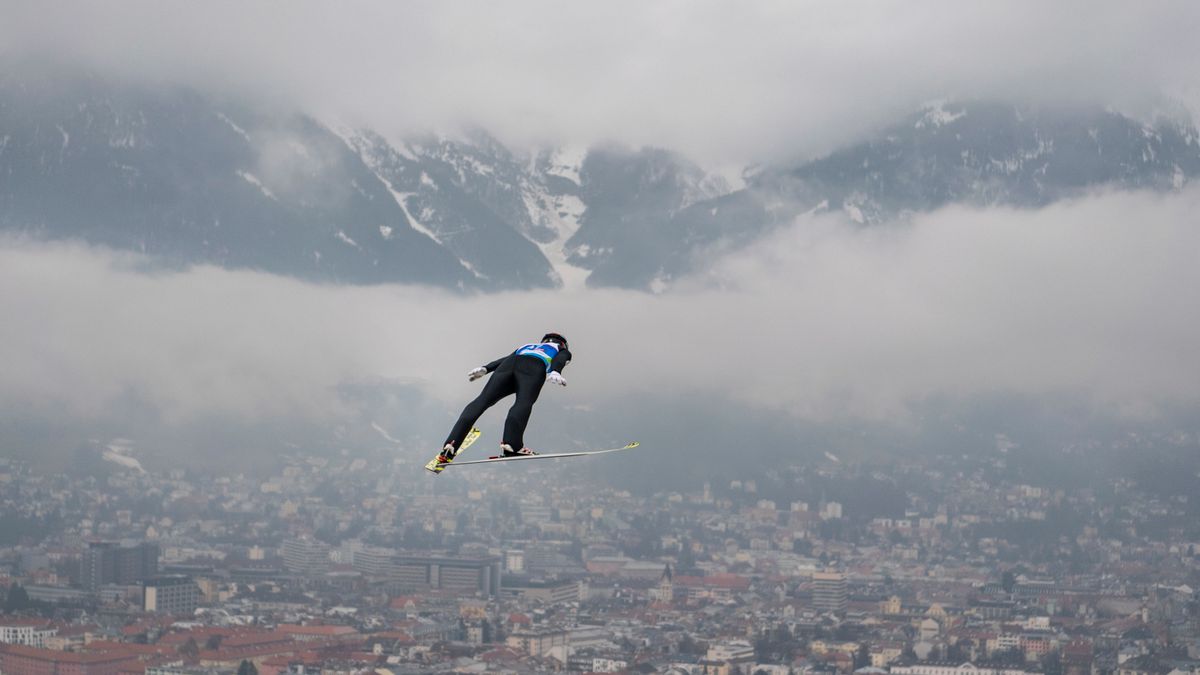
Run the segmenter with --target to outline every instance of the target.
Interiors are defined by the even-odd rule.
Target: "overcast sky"
[[[822,153],[933,98],[950,96],[1098,102],[1142,114],[1166,100],[1196,111],[1200,96],[1195,64],[1200,62],[1200,6],[1193,2],[1003,1],[744,2],[646,1],[562,2],[181,2],[163,1],[54,3],[1,0],[0,49],[12,55],[49,54],[85,62],[104,72],[250,92],[269,102],[291,103],[363,121],[392,133],[418,128],[481,124],[513,143],[613,140],[667,146],[714,165]]]

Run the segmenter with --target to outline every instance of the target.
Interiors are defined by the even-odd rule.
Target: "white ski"
[[[596,455],[628,450],[638,447],[640,443],[635,441],[618,448],[573,452],[531,455],[497,456],[479,460],[465,461],[455,461],[445,465],[445,467],[504,462],[519,460],[527,460],[550,459]]]

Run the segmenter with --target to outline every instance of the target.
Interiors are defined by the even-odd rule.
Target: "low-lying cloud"
[[[1194,310],[1194,291],[1200,287],[1200,230],[1195,225],[1200,189],[1175,194],[1103,194],[1034,211],[948,208],[902,225],[859,229],[834,216],[801,220],[660,295],[614,290],[553,291],[463,296],[423,287],[315,285],[259,273],[202,267],[176,272],[153,268],[143,258],[74,244],[4,240],[0,252],[0,364],[0,408],[10,420],[46,419],[121,429],[130,399],[149,409],[161,425],[183,429],[213,418],[270,430],[294,418],[321,425],[349,424],[362,412],[346,388],[385,381],[414,389],[449,418],[479,387],[465,380],[466,371],[552,329],[568,335],[577,356],[553,405],[595,412],[643,397],[732,402],[727,410],[707,404],[676,424],[712,424],[757,408],[800,423],[832,421],[909,424],[912,409],[931,399],[954,400],[993,395],[1085,401],[1088,414],[1143,420],[1200,403],[1200,316]]]

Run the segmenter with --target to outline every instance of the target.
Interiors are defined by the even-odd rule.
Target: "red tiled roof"
[[[0,654],[7,656],[59,663],[87,664],[108,663],[126,660],[134,660],[138,659],[138,654],[131,650],[111,650],[103,652],[68,652],[20,645],[2,644],[0,648]]]
[[[366,636],[368,640],[374,639],[376,638],[388,640],[410,640],[411,636],[408,632],[401,630],[390,630],[388,631],[376,632]]]
[[[173,646],[165,645],[132,643],[103,640],[97,640],[88,643],[86,649],[91,652],[123,651],[143,656],[171,655],[177,652]]]
[[[527,655],[510,647],[499,647],[477,655],[477,659],[486,663],[497,662],[510,662],[522,660]]]
[[[340,625],[308,625],[280,624],[276,630],[281,633],[292,635],[343,636],[357,633],[356,629],[350,626]]]
[[[747,590],[750,585],[750,579],[734,574],[719,574],[702,577],[692,576],[675,576],[675,583],[682,586],[689,587],[718,588],[726,588],[732,590]]]
[[[33,617],[0,616],[0,626],[9,627],[22,627],[26,626],[43,627],[50,627],[52,622],[46,619]]]

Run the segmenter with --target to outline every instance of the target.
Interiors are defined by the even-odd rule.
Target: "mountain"
[[[617,148],[598,148],[589,152],[580,169],[580,197],[586,208],[579,220],[579,229],[566,243],[569,261],[592,271],[588,279],[591,285],[658,289],[672,274],[682,270],[677,258],[693,248],[687,232],[679,228],[675,216],[695,203],[712,199],[730,190],[724,180],[708,174],[695,164],[676,154],[662,149],[646,148],[636,151]]]
[[[147,254],[180,265],[204,263],[254,269],[318,281],[353,283],[405,282],[472,290],[551,288],[584,283],[643,287],[654,277],[654,257],[677,246],[669,231],[657,227],[681,207],[720,192],[722,187],[689,161],[663,150],[587,150],[555,148],[518,155],[479,129],[457,137],[428,135],[389,140],[369,129],[348,129],[295,112],[265,109],[214,98],[187,88],[128,84],[77,71],[39,67],[0,70],[0,215],[0,229],[51,239],[74,239]],[[634,253],[626,256],[608,256],[615,249]]]
[[[401,281],[456,287],[476,287],[476,279],[453,255],[413,228],[388,190],[338,137],[307,116],[292,114],[268,114],[234,104],[220,104],[189,89],[119,85],[79,75],[11,73],[0,76],[0,203],[0,228],[56,239],[74,238],[115,248],[140,251],[180,264],[205,263],[256,269],[308,279],[354,283]]]
[[[51,239],[74,239],[147,254],[180,265],[204,263],[342,283],[417,283],[470,291],[595,286],[661,291],[714,256],[743,245],[810,212],[839,211],[864,226],[880,224],[955,203],[1034,208],[1096,188],[1176,190],[1200,173],[1200,138],[1191,122],[1163,120],[1148,124],[1102,108],[1031,107],[984,101],[934,103],[867,139],[823,157],[759,169],[737,190],[681,155],[662,148],[550,148],[516,153],[480,129],[453,136],[428,134],[399,138],[319,120],[300,112],[251,106],[175,86],[136,85],[64,69],[0,67],[0,230]]]
[[[472,133],[468,139],[458,140],[430,135],[391,143],[370,130],[344,132],[348,143],[358,151],[363,160],[389,188],[411,223],[458,257],[476,275],[493,289],[556,287],[563,282],[540,244],[552,244],[560,239],[562,224],[552,197],[552,191],[538,173],[529,169],[527,160],[522,160],[481,130]]]
[[[565,277],[597,286],[649,287],[682,242],[668,226],[673,215],[689,205],[728,192],[727,184],[676,153],[654,148],[599,147],[584,151],[543,150],[527,156],[514,154],[485,132],[475,130],[459,140],[440,136],[422,136],[393,143],[366,129],[345,134],[349,144],[358,149],[364,160],[390,186],[412,222],[459,257],[480,278],[528,287],[562,285]]]
[[[956,203],[1034,208],[1096,189],[1178,189],[1200,173],[1200,137],[1192,123],[1165,118],[1150,125],[1103,108],[1039,108],[984,101],[933,104],[870,139],[818,159],[791,166],[768,168],[749,178],[743,190],[698,203],[676,215],[671,227],[693,247],[738,244],[807,212],[841,211],[858,224],[879,224]]]

